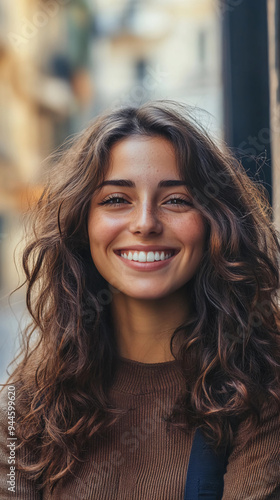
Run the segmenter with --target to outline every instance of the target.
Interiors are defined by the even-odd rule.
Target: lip
[[[169,265],[176,256],[180,250],[171,247],[163,246],[139,246],[135,246],[123,247],[119,249],[114,250],[115,255],[121,260],[123,264],[132,269],[144,271],[151,271],[160,269]],[[146,262],[141,263],[141,262],[126,259],[121,257],[120,253],[126,251],[146,251],[144,252],[152,251],[171,251],[175,253],[168,259],[162,261]]]
[[[153,252],[157,251],[161,252],[162,251],[171,251],[175,254],[179,252],[179,249],[174,247],[159,245],[149,245],[151,246],[145,245],[130,245],[132,246],[128,246],[117,248],[119,249],[114,249],[114,252],[120,255],[121,252],[130,251],[142,251],[146,252],[153,251]]]

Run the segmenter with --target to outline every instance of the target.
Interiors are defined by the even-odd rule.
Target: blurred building
[[[77,131],[76,121],[82,108],[91,98],[92,91],[89,78],[87,48],[88,44],[90,19],[86,3],[81,2],[55,1],[21,0],[15,9],[13,3],[1,0],[0,5],[1,32],[0,45],[0,102],[1,108],[0,131],[0,227],[1,234],[0,247],[0,289],[11,290],[17,281],[16,273],[11,254],[12,250],[20,239],[21,227],[20,216],[40,193],[45,158],[70,134]],[[75,48],[69,46],[70,39]]]
[[[167,98],[181,101],[205,109],[213,115],[211,127],[220,135],[222,128],[222,97],[220,20],[216,1],[210,0],[132,0],[95,0],[95,22],[96,36],[92,44],[92,54],[97,96],[96,105],[97,111],[110,105],[120,105],[129,103],[138,105],[149,99]]]

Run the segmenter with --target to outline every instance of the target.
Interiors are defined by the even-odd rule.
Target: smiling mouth
[[[146,251],[123,250],[119,250],[115,252],[123,258],[128,260],[142,263],[151,262],[155,262],[167,260],[174,256],[177,251],[170,249],[163,251],[162,250],[156,251],[151,251],[145,252]]]

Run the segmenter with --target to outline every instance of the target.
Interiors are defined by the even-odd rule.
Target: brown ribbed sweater
[[[168,428],[162,417],[164,413],[170,410],[180,390],[180,375],[175,362],[147,364],[121,359],[110,394],[111,401],[119,408],[126,409],[126,413],[115,426],[102,437],[96,437],[88,448],[88,460],[75,470],[75,477],[68,478],[66,482],[57,485],[52,496],[47,487],[42,493],[36,492],[36,487],[17,472],[16,477],[16,494],[8,494],[6,473],[9,472],[7,440],[7,415],[5,411],[4,391],[1,400],[1,409],[0,460],[0,499],[16,498],[16,500],[91,500],[183,500],[186,477],[193,436],[172,427]],[[280,500],[280,419],[276,412],[269,411],[264,417],[255,439],[244,448],[237,444],[230,457],[225,482],[223,500]]]

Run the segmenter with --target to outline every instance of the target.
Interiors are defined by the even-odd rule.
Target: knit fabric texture
[[[1,396],[0,437],[0,500],[12,498],[19,500],[91,500],[183,500],[188,465],[194,433],[187,433],[168,425],[164,418],[170,411],[181,389],[182,379],[176,361],[148,364],[120,358],[116,374],[109,395],[112,402],[117,408],[126,410],[124,416],[107,432],[93,438],[88,447],[85,462],[76,467],[73,475],[58,483],[51,495],[48,487],[39,492],[35,484],[16,470],[16,494],[8,491],[9,458],[7,408],[7,388]],[[264,414],[255,438],[244,447],[238,439],[230,457],[225,479],[223,500],[280,500],[280,418],[276,411],[267,410]]]

